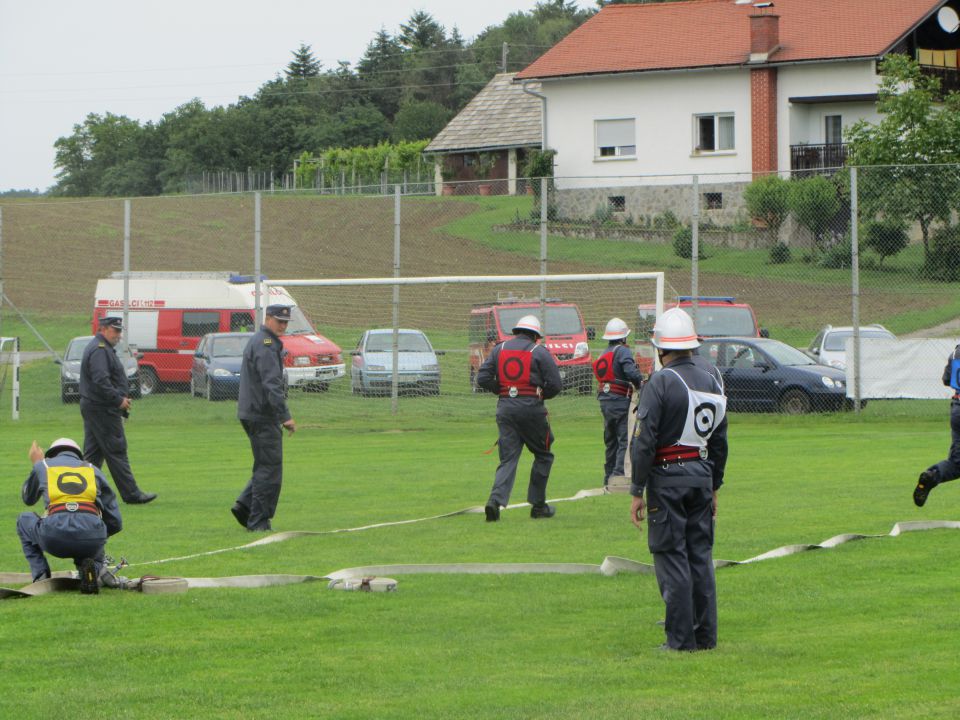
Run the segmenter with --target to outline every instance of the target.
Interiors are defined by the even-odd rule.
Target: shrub
[[[675,231],[673,237],[673,248],[676,256],[686,259],[692,259],[692,228],[688,226],[680,226]],[[702,242],[698,246],[698,259],[706,259]]]
[[[746,205],[747,211],[752,218],[762,221],[770,230],[777,231],[789,212],[788,198],[788,183],[777,175],[771,174],[759,178],[747,186],[744,191],[744,201]]]
[[[779,242],[770,248],[769,257],[770,263],[775,264],[783,264],[789,262],[791,258],[791,250],[786,244]]]
[[[826,250],[820,257],[816,263],[822,268],[837,269],[850,268],[852,264],[852,244],[849,236],[845,236],[842,240],[836,243]]]
[[[669,210],[664,211],[664,212],[654,216],[652,220],[653,228],[658,229],[671,230],[680,227],[680,223],[676,216]]]
[[[926,278],[943,282],[952,282],[960,280],[960,225],[950,225],[937,230],[931,237],[930,250],[923,267],[923,271]]]
[[[908,243],[908,237],[904,223],[896,220],[876,220],[866,224],[863,229],[864,244],[876,252],[880,257],[880,266],[886,257],[894,256],[907,247]]]
[[[816,176],[810,178],[791,181],[788,185],[788,205],[799,223],[810,231],[815,238],[818,246],[822,248],[824,235],[830,228],[831,221],[841,207],[836,188],[826,177]]]

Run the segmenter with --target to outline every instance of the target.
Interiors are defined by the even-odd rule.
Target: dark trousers
[[[960,477],[960,402],[955,401],[951,403],[950,422],[952,439],[948,457],[928,469],[935,473],[938,483],[946,482]]]
[[[624,474],[624,461],[627,448],[628,436],[628,423],[630,403],[629,397],[615,400],[606,400],[599,403],[603,419],[605,452],[604,475],[604,486],[608,483],[611,476]]]
[[[83,447],[84,459],[100,469],[105,459],[114,483],[123,501],[128,503],[142,494],[133,475],[127,454],[127,442],[123,425],[123,419],[118,410],[96,405],[81,401],[80,407],[84,426],[84,442]]]
[[[240,420],[250,441],[254,460],[251,478],[237,499],[237,503],[249,510],[247,528],[253,530],[270,529],[270,521],[274,516],[280,495],[282,480],[282,427],[277,423]]]
[[[655,571],[661,595],[666,605],[665,629],[667,644],[677,650],[710,649],[717,644],[717,608],[715,579],[712,558],[713,534],[712,493],[710,489],[688,487],[662,488],[647,485],[648,546],[654,557]]]
[[[523,448],[527,447],[534,456],[527,493],[527,502],[533,505],[542,505],[546,503],[546,488],[554,456],[550,449],[554,440],[548,421],[546,408],[541,405],[531,405],[508,407],[501,405],[497,413],[497,422],[499,433],[498,443],[500,463],[496,471],[494,483],[489,498],[489,504],[509,505],[509,500],[515,481],[517,467]]]
[[[104,550],[107,535],[105,527],[98,517],[91,515],[90,518],[42,519],[34,512],[22,512],[17,519],[17,532],[34,581],[50,576],[50,568],[44,553],[48,553],[56,557],[73,559],[78,569],[81,561],[86,558],[94,558],[98,573],[104,561]]]

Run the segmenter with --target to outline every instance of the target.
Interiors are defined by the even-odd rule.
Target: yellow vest
[[[49,501],[49,506],[59,505],[71,502],[95,503],[97,492],[96,478],[94,469],[88,466],[80,467],[47,466],[47,486]]]

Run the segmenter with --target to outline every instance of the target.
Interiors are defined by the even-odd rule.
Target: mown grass
[[[65,683],[81,678],[92,700],[69,703],[71,717],[166,718],[408,717],[441,718],[612,718],[641,713],[668,718],[953,718],[960,709],[956,656],[959,532],[930,531],[868,540],[772,561],[719,570],[720,646],[715,652],[681,656],[660,654],[662,605],[653,576],[399,576],[399,590],[390,595],[331,592],[321,583],[254,590],[193,590],[177,597],[105,592],[95,597],[66,594],[0,603],[0,717],[45,718],[65,701]],[[324,574],[340,568],[381,563],[485,561],[598,563],[608,554],[650,561],[643,535],[629,524],[627,496],[606,496],[559,504],[555,520],[531,521],[523,509],[506,510],[499,525],[474,514],[375,530],[303,537],[283,543],[160,564],[151,561],[244,544],[254,538],[237,526],[227,510],[250,472],[249,448],[230,403],[209,403],[172,392],[136,402],[128,429],[133,467],[143,488],[161,493],[151,506],[123,506],[125,529],[107,548],[134,563],[127,573],[202,576],[273,573]],[[732,414],[730,421],[731,458],[720,500],[716,558],[744,559],[785,544],[816,543],[840,533],[884,534],[900,519],[959,519],[960,488],[939,487],[921,512],[909,498],[916,472],[945,453],[950,436],[943,402],[871,402],[862,415],[791,417]],[[484,453],[495,437],[492,396],[402,399],[398,416],[389,415],[389,403],[333,393],[290,395],[300,430],[286,442],[285,484],[274,529],[323,531],[432,515],[484,503],[497,459]],[[30,440],[83,435],[77,407],[59,404],[54,365],[38,361],[25,368],[22,420],[0,417],[0,470],[9,482],[0,507],[0,570],[26,570],[13,529]],[[592,398],[564,397],[551,406],[557,455],[549,496],[564,497],[599,483],[602,455],[601,424]],[[529,461],[525,457],[513,500],[522,502]]]

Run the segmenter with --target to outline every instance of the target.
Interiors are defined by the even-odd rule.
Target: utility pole
[[[508,42],[502,42],[502,72],[505,73],[507,72],[507,59],[509,52]]]

